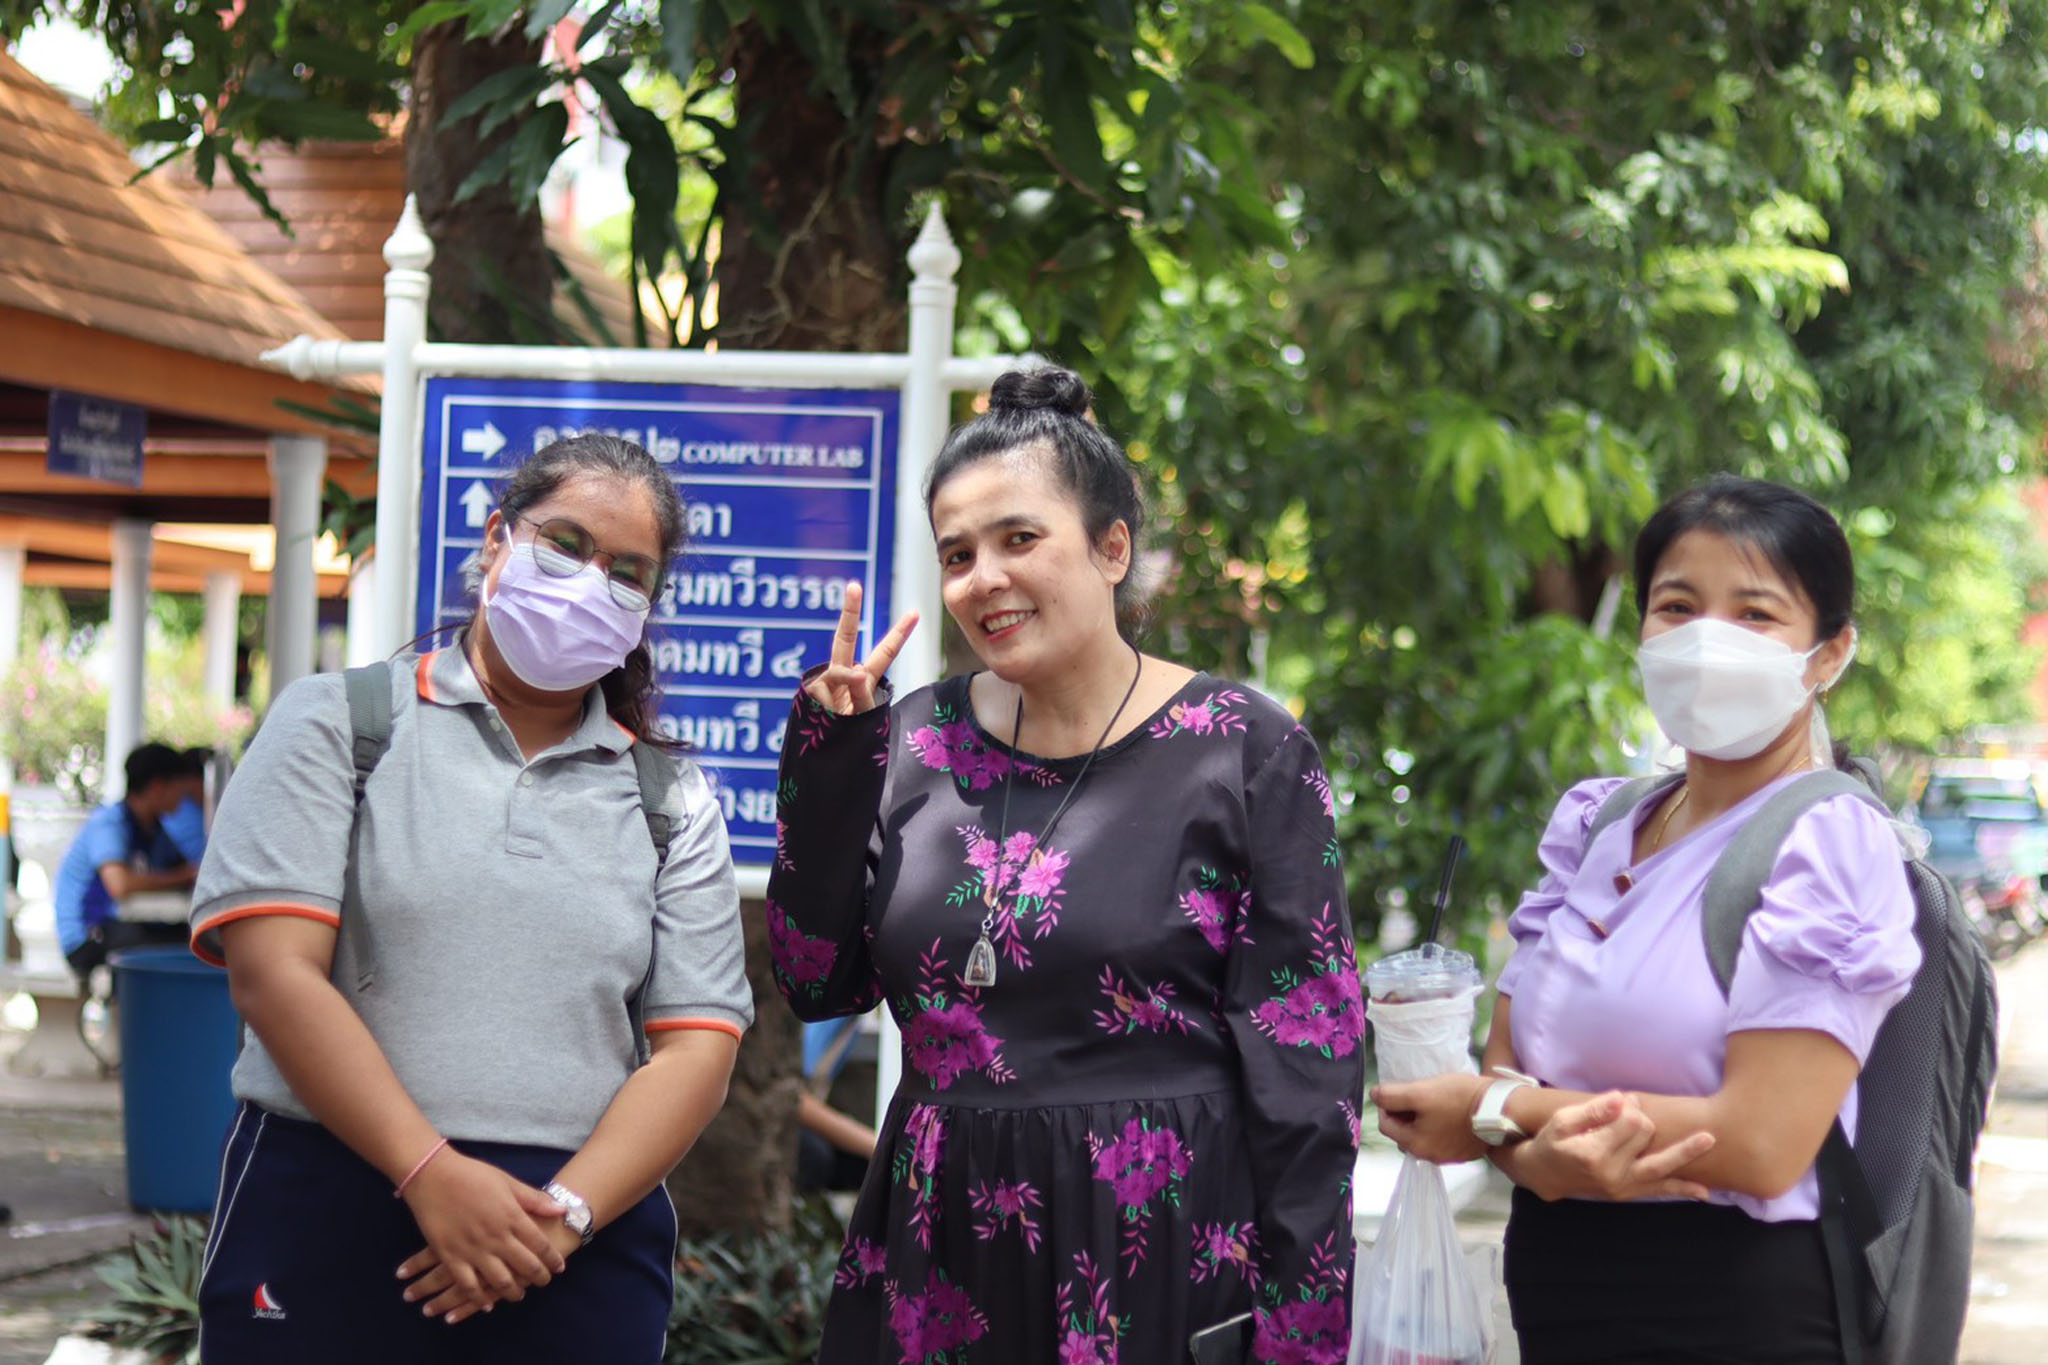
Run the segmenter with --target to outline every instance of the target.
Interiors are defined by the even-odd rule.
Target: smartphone
[[[1249,1356],[1253,1330],[1252,1313],[1246,1312],[1203,1328],[1192,1334],[1189,1340],[1190,1358],[1194,1365],[1243,1365]]]

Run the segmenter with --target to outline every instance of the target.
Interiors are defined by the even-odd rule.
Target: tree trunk
[[[909,244],[905,223],[891,222],[885,208],[887,172],[894,152],[880,144],[880,127],[853,127],[793,41],[771,38],[755,23],[739,29],[727,57],[734,74],[737,124],[748,133],[746,164],[734,169],[744,183],[727,187],[718,278],[718,334],[724,346],[751,349],[859,352],[902,349],[906,314],[903,257]],[[847,41],[847,64],[855,80],[869,79],[883,68],[885,35],[863,27]]]
[[[764,904],[752,900],[743,903],[747,963],[757,1021],[743,1041],[725,1106],[667,1182],[683,1236],[787,1230],[792,1223],[796,1142],[795,1112],[801,1085],[800,1025],[775,987],[770,969]]]
[[[748,24],[737,33],[727,59],[736,76],[737,123],[747,134],[745,163],[731,168],[742,183],[726,186],[718,266],[718,336],[722,346],[747,349],[857,352],[902,349],[906,325],[904,255],[910,240],[884,210],[888,154],[871,129],[852,126],[795,46]],[[746,904],[747,957],[758,1020],[743,1042],[727,1103],[668,1185],[685,1232],[781,1230],[791,1222],[796,1144],[795,1107],[802,1083],[798,1025],[773,983],[762,904]],[[880,70],[884,35],[862,30],[847,44],[855,79]]]
[[[439,340],[497,344],[545,344],[557,338],[552,311],[553,273],[537,202],[516,202],[509,185],[501,181],[457,205],[454,196],[473,168],[515,134],[519,121],[511,119],[480,140],[475,117],[449,123],[442,111],[495,72],[539,63],[540,42],[526,39],[518,25],[494,40],[465,40],[460,22],[427,29],[416,41],[411,104],[405,135],[407,185],[435,247],[429,305],[429,336]]]

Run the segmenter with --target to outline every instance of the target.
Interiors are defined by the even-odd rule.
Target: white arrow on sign
[[[492,495],[482,481],[471,481],[467,489],[458,499],[465,513],[466,525],[471,528],[480,528],[485,525],[493,503]]]
[[[488,419],[481,429],[471,428],[463,431],[460,438],[461,448],[464,454],[476,454],[487,460],[495,456],[506,444],[506,437]]]

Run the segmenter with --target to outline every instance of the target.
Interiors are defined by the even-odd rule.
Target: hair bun
[[[1088,384],[1075,373],[1060,367],[1048,365],[1034,369],[1009,371],[1000,376],[990,389],[990,410],[1014,410],[1051,409],[1077,418],[1085,416],[1093,400]]]

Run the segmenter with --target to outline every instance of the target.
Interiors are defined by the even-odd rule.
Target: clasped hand
[[[567,1256],[581,1241],[562,1221],[564,1209],[547,1195],[491,1165],[449,1149],[421,1170],[403,1195],[428,1245],[397,1268],[397,1278],[405,1283],[404,1300],[421,1304],[424,1315],[458,1323],[503,1301],[522,1300],[528,1288],[544,1286],[565,1269]]]
[[[1500,1150],[1487,1146],[1472,1131],[1471,1118],[1491,1077],[1450,1073],[1420,1081],[1381,1084],[1369,1096],[1380,1111],[1378,1128],[1407,1154],[1438,1163],[1468,1161],[1499,1152],[1502,1166],[1514,1181],[1545,1199],[1580,1198],[1615,1200],[1654,1198],[1706,1199],[1708,1188],[1676,1174],[1715,1145],[1712,1133],[1698,1132],[1654,1151],[1656,1127],[1635,1095],[1611,1091],[1559,1109],[1530,1139]]]

